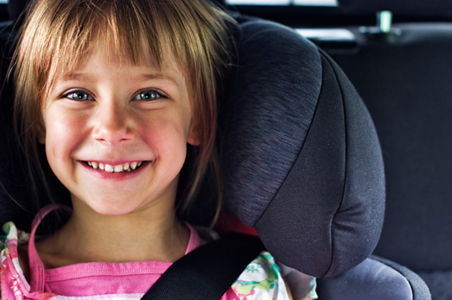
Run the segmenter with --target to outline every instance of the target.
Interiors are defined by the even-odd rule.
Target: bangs
[[[109,0],[105,1],[66,1],[66,7],[55,7],[55,14],[60,18],[52,20],[52,24],[40,25],[48,30],[42,42],[41,60],[33,60],[37,63],[35,67],[45,80],[43,97],[47,95],[57,77],[65,73],[71,72],[80,67],[91,53],[101,51],[111,59],[117,60],[121,63],[126,60],[136,65],[145,63],[151,56],[157,67],[161,68],[164,63],[164,58],[169,57],[167,52],[172,51],[171,56],[175,55],[183,70],[187,67],[187,58],[185,49],[176,48],[172,41],[176,38],[173,34],[179,30],[173,30],[173,25],[167,22],[175,17],[163,15],[167,12],[175,12],[170,9],[161,9],[170,4],[152,5],[152,1],[127,1]]]
[[[197,81],[206,79],[199,78],[199,74],[216,73],[221,67],[215,62],[221,62],[224,55],[224,47],[227,38],[218,33],[224,33],[224,20],[228,18],[224,13],[211,6],[202,6],[199,1],[139,0],[130,1],[114,0],[86,0],[76,1],[72,0],[56,1],[40,0],[35,6],[30,19],[40,21],[27,24],[28,28],[22,37],[19,57],[33,63],[30,67],[33,74],[38,74],[38,86],[42,89],[39,93],[42,97],[46,95],[58,74],[72,71],[79,66],[91,51],[103,50],[121,61],[126,59],[136,64],[144,63],[150,54],[159,68],[163,66],[166,52],[170,51],[182,69],[189,73],[192,83],[197,86]],[[215,14],[221,18],[214,19]]]
[[[111,57],[107,58],[122,61],[127,60],[137,64],[145,63],[149,53],[160,68],[163,61],[162,41],[169,41],[168,32],[162,31],[162,27],[156,30],[155,25],[145,21],[141,15],[139,9],[135,9],[132,2],[124,1],[107,1],[103,3],[105,7],[92,5],[89,0],[66,11],[67,16],[62,16],[63,23],[51,27],[55,32],[49,32],[48,49],[44,49],[44,55],[49,55],[43,61],[51,61],[51,65],[61,70],[50,68],[49,79],[53,77],[54,72],[69,72],[79,67],[92,52],[101,51]]]

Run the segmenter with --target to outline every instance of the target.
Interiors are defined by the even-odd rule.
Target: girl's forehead
[[[98,65],[103,64],[109,64],[121,67],[138,67],[145,69],[153,70],[164,75],[171,76],[177,73],[178,74],[182,75],[185,81],[187,80],[186,71],[174,54],[166,47],[166,48],[162,56],[163,60],[159,63],[149,49],[143,49],[139,56],[119,51],[113,47],[108,47],[101,45],[96,47],[92,47],[74,59],[67,58],[63,60],[65,63],[58,65],[53,78],[49,78],[49,84],[52,85],[59,79],[70,76],[88,67],[92,67],[93,63]]]

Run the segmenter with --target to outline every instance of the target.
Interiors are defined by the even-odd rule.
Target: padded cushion
[[[430,300],[431,296],[427,286],[418,275],[404,267],[386,260],[374,256],[367,259],[355,267],[338,277],[328,280],[319,280],[317,288],[320,300],[359,300],[363,299],[370,300],[378,300],[382,299],[389,300]]]
[[[0,148],[0,224],[10,220],[14,220],[19,228],[30,228],[31,220],[33,216],[27,204],[30,194],[24,193],[27,189],[27,185],[25,182],[25,171],[22,167],[21,163],[24,159],[20,155],[16,144],[12,126],[13,122],[12,118],[13,108],[13,92],[9,85],[4,85],[1,91],[0,112],[0,140],[1,138]],[[10,34],[11,28],[6,27],[0,34],[0,43],[2,50],[2,59],[0,63],[0,77],[2,81],[7,77],[8,68],[10,63],[9,59],[12,55],[12,38],[15,34]],[[16,205],[11,198],[19,201],[19,205]]]
[[[426,283],[430,290],[432,295],[432,299],[439,300],[447,300],[452,299],[452,271],[435,271],[437,272],[425,273],[419,273],[419,275]]]
[[[226,205],[229,211],[236,215],[248,226],[254,226],[270,203],[284,181],[298,155],[309,129],[320,92],[322,80],[320,55],[316,48],[294,32],[277,24],[261,21],[244,23],[241,27],[242,31],[241,38],[238,44],[238,76],[234,95],[223,107],[224,129],[224,169]],[[303,53],[303,59],[299,59],[301,53]]]
[[[303,272],[319,277],[331,277],[339,274],[362,261],[372,252],[379,237],[383,219],[384,203],[384,173],[379,143],[369,114],[348,80],[335,64],[294,31],[285,27],[265,21],[252,21],[241,24],[242,33],[238,43],[238,76],[234,95],[226,105],[223,114],[225,127],[221,130],[224,137],[223,160],[225,191],[225,207],[227,211],[237,216],[248,226],[255,226],[265,245],[278,260]]]

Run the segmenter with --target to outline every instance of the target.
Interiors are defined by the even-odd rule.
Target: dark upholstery
[[[379,236],[384,208],[384,178],[380,148],[369,114],[346,77],[328,58],[322,56],[315,47],[290,29],[264,21],[252,21],[241,24],[241,37],[238,42],[238,77],[234,95],[226,105],[223,112],[225,120],[223,155],[223,166],[225,170],[225,204],[227,211],[236,215],[249,226],[255,226],[264,244],[277,259],[304,272],[320,277],[331,277],[339,274],[365,259],[372,251]]]
[[[430,289],[432,295],[432,299],[437,300],[447,300],[452,299],[452,271],[437,271],[433,272],[422,272],[418,275],[423,279]]]
[[[24,159],[18,155],[18,149],[16,145],[13,132],[12,107],[13,98],[11,89],[7,82],[3,83],[6,78],[13,50],[13,44],[14,34],[11,35],[12,25],[6,25],[0,33],[0,38],[2,58],[0,65],[1,79],[3,84],[2,89],[0,105],[0,136],[2,141],[0,144],[0,208],[0,222],[4,222],[7,220],[15,220],[20,228],[29,228],[31,224],[30,219],[33,216],[27,211],[22,209],[11,200],[12,197],[17,200],[23,200],[22,207],[26,199],[19,197],[26,188],[23,178],[24,171],[21,167],[20,161]]]
[[[323,300],[342,300],[355,299],[378,300],[382,299],[387,300],[395,300],[430,299],[430,295],[427,287],[424,281],[415,273],[407,268],[387,260],[374,256],[367,259],[347,272],[333,279],[318,281],[318,290],[319,298]]]
[[[238,77],[234,95],[223,106],[224,130],[224,160],[228,162],[224,164],[226,205],[229,211],[235,214],[248,226],[254,226],[270,203],[284,181],[298,155],[309,129],[322,85],[322,69],[319,52],[314,46],[287,28],[266,22],[246,22],[241,25],[241,37],[238,43]],[[298,59],[300,53],[304,53],[305,59]],[[272,54],[278,51],[277,55]],[[273,55],[268,55],[268,51]]]

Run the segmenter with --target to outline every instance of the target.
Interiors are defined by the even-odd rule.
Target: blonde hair
[[[32,183],[36,184],[35,176],[42,177],[44,173],[39,162],[37,146],[38,135],[44,128],[41,110],[43,100],[49,92],[55,79],[61,72],[71,70],[77,67],[91,48],[112,45],[116,54],[138,64],[146,60],[146,51],[150,52],[159,67],[165,64],[165,49],[171,49],[175,58],[184,71],[192,100],[193,118],[200,141],[190,181],[178,208],[180,214],[185,212],[189,207],[208,168],[213,166],[218,179],[219,173],[215,157],[215,137],[217,118],[216,79],[228,63],[229,38],[226,30],[228,22],[233,22],[228,15],[214,5],[204,0],[38,0],[30,5],[28,14],[13,61],[14,77],[16,86],[15,109],[15,117],[19,124],[17,132],[21,139],[26,158],[33,157],[27,163]],[[221,192],[217,209],[217,215],[221,204]]]

